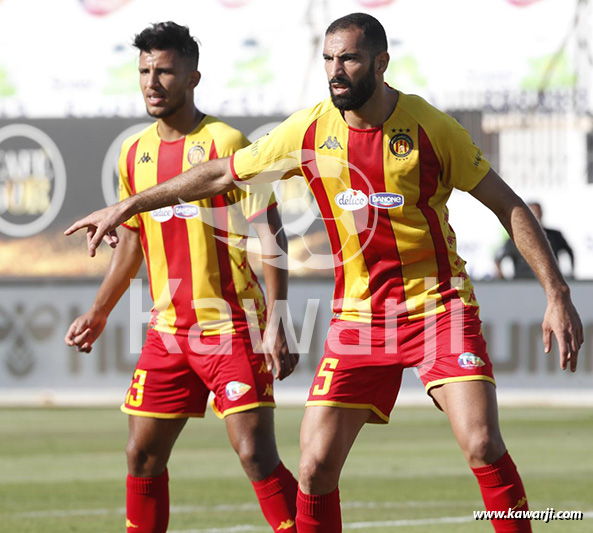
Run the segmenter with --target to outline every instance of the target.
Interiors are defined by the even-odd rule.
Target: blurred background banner
[[[334,18],[362,10],[376,16],[387,30],[391,60],[385,80],[405,93],[416,93],[458,119],[502,176],[526,200],[542,204],[544,226],[561,230],[575,253],[575,271],[560,257],[561,268],[576,279],[571,286],[587,327],[584,361],[579,376],[555,376],[537,342],[537,330],[544,312],[541,288],[534,282],[487,282],[497,275],[493,256],[508,237],[495,217],[468,194],[454,191],[449,203],[451,224],[456,231],[458,248],[477,287],[500,383],[516,389],[574,388],[582,393],[591,382],[593,303],[593,251],[593,82],[593,2],[589,0],[318,0],[279,2],[275,0],[59,0],[55,2],[0,0],[0,286],[3,296],[0,314],[0,387],[10,397],[39,397],[43,389],[55,400],[59,391],[86,391],[97,399],[108,390],[123,390],[135,359],[128,346],[130,311],[128,299],[121,301],[93,355],[78,355],[63,344],[64,331],[75,314],[88,308],[109,261],[110,251],[102,247],[94,259],[88,258],[84,233],[66,239],[62,233],[76,218],[116,201],[118,155],[122,140],[150,122],[138,87],[137,52],[131,45],[132,37],[150,23],[171,20],[188,26],[201,43],[200,69],[203,76],[196,93],[198,106],[244,132],[253,141],[293,112],[314,105],[329,94],[321,54],[325,29]],[[322,298],[310,349],[293,381],[305,391],[322,348],[331,297],[332,269],[310,268],[309,256],[330,253],[327,238],[317,208],[301,181],[293,179],[276,186],[283,218],[291,238],[288,251],[294,260],[291,306],[299,310],[306,298]]]

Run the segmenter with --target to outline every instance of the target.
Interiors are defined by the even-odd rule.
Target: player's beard
[[[147,111],[148,115],[154,118],[160,119],[169,117],[173,115],[178,111],[184,107],[186,100],[185,94],[183,94],[179,100],[168,107],[163,108],[156,111],[151,112],[147,105]]]
[[[366,73],[355,86],[349,80],[339,77],[332,78],[329,83],[330,85],[330,96],[335,107],[342,111],[359,109],[366,103],[375,91],[377,83],[372,66],[373,62],[371,62],[371,65]],[[340,95],[335,95],[331,88],[331,83],[339,83],[349,88],[348,94]]]

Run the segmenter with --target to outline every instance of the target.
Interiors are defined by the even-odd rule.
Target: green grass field
[[[124,532],[126,417],[116,409],[46,409],[0,409],[0,531],[8,533]],[[487,522],[473,522],[472,511],[482,509],[478,488],[452,436],[445,417],[434,409],[395,407],[390,425],[364,428],[348,460],[341,482],[344,530],[378,532],[423,532],[454,533],[494,531]],[[589,513],[583,522],[533,522],[535,532],[593,532],[593,411],[584,409],[505,409],[501,411],[502,432],[524,479],[532,510],[577,510]],[[247,481],[227,441],[223,423],[209,413],[205,420],[191,420],[178,442],[169,465],[172,509],[169,533],[210,532],[269,532]],[[276,410],[277,439],[283,460],[294,472],[298,461],[298,431],[303,409],[283,407]]]

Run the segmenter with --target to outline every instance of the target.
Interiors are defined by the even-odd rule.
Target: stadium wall
[[[4,280],[0,282],[3,297],[0,306],[0,406],[50,405],[67,406],[98,405],[119,405],[126,391],[142,344],[143,334],[151,304],[146,281],[137,280],[114,310],[104,331],[90,354],[81,354],[64,344],[63,339],[71,320],[90,307],[100,281],[96,280]],[[536,282],[491,282],[476,282],[476,293],[481,304],[481,314],[498,385],[499,401],[510,404],[593,405],[593,282],[571,282],[571,290],[585,326],[585,343],[581,351],[578,370],[575,374],[559,371],[556,347],[551,355],[544,354],[541,337],[541,322],[545,309],[544,293]],[[278,403],[303,404],[317,363],[322,353],[324,339],[331,316],[332,279],[293,278],[290,287],[289,309],[301,349],[301,362],[291,378],[276,385]],[[430,403],[413,371],[407,370],[398,403],[419,404]]]

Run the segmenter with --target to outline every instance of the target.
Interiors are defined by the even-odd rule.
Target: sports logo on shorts
[[[193,218],[198,217],[199,213],[199,207],[193,204],[182,204],[174,206],[174,215],[178,218],[189,219]]]
[[[458,356],[458,364],[461,368],[466,369],[473,369],[485,366],[485,362],[481,358],[474,354],[469,352],[466,352]]]
[[[364,208],[368,203],[368,197],[362,191],[349,188],[346,190],[339,193],[335,196],[335,203],[342,209],[348,211],[355,211]]]
[[[195,145],[188,150],[187,156],[188,162],[193,166],[194,166],[202,162],[205,156],[205,152],[204,148],[200,145]]]
[[[404,197],[400,194],[385,192],[379,193],[374,193],[370,195],[369,200],[369,205],[382,209],[390,209],[399,207],[403,206],[404,202]]]
[[[165,222],[169,220],[173,217],[173,207],[165,207],[150,211],[151,217],[156,221],[161,223]]]
[[[403,133],[398,133],[391,138],[389,145],[392,154],[399,158],[405,158],[409,156],[413,149],[413,142],[412,138],[408,135]]]
[[[236,401],[249,391],[251,388],[251,386],[237,381],[230,381],[226,386],[226,394],[228,399],[232,401]]]

